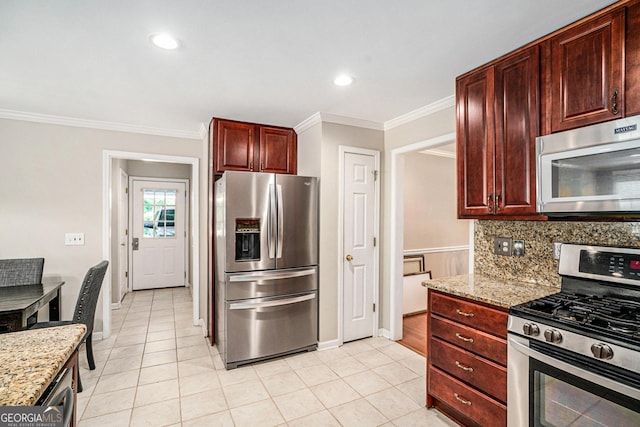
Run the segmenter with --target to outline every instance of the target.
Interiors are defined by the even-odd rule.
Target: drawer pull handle
[[[460,402],[468,406],[471,406],[471,401],[464,399],[461,397],[456,393],[454,393],[454,397]]]
[[[459,339],[466,342],[473,343],[474,341],[474,339],[472,338],[467,338],[463,336],[458,333],[456,333],[455,336]]]
[[[462,316],[469,317],[474,317],[474,313],[467,313],[462,311],[458,309],[456,309],[456,313]]]
[[[456,366],[461,369],[465,371],[472,372],[475,370],[472,367],[463,365],[459,361],[455,361]]]

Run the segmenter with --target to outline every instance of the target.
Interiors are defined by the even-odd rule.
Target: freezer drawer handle
[[[234,303],[230,304],[230,309],[233,310],[251,309],[272,307],[285,305],[298,303],[317,298],[316,297],[316,293],[296,297],[276,300],[264,302],[250,303]]]
[[[262,280],[278,280],[292,278],[302,277],[311,275],[315,274],[316,270],[314,269],[308,269],[299,271],[276,273],[255,273],[240,275],[234,275],[229,277],[229,282],[246,282]]]

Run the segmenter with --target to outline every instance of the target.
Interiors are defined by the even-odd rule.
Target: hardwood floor
[[[403,318],[403,339],[397,342],[407,347],[424,356],[426,356],[426,328],[427,314],[425,313],[408,316]]]

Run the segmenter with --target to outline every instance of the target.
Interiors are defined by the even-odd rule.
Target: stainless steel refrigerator
[[[289,353],[317,348],[318,334],[318,187],[316,178],[289,175],[227,171],[215,184],[215,333],[216,343],[227,370],[239,365]]]

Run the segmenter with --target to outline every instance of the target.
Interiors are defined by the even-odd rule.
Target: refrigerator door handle
[[[293,304],[310,300],[317,298],[315,292],[313,293],[296,297],[280,299],[262,302],[254,302],[256,303],[246,302],[233,303],[229,305],[229,310],[255,309],[260,308],[265,308]]]
[[[287,272],[279,272],[271,273],[273,272],[266,273],[256,272],[245,274],[233,275],[229,276],[229,282],[238,282],[259,281],[278,280],[292,278],[302,277],[312,275],[316,273],[316,268],[302,270]]]
[[[275,191],[274,184],[269,184],[269,205],[268,228],[268,234],[267,238],[268,248],[268,255],[270,259],[275,258],[276,252],[275,232],[274,229],[276,225],[276,205],[277,201],[275,195]]]
[[[278,216],[277,239],[277,259],[282,258],[283,234],[283,208],[282,185],[276,185],[277,189],[277,204],[278,210],[277,214]]]

